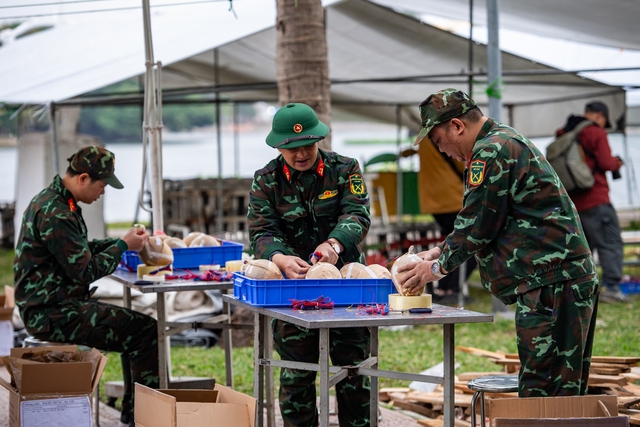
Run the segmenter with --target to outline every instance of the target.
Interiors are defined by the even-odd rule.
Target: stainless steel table
[[[444,384],[444,426],[454,427],[454,373],[455,359],[454,330],[455,324],[466,323],[493,322],[493,315],[433,304],[433,313],[426,314],[392,313],[388,315],[369,315],[360,313],[356,308],[339,307],[334,309],[312,310],[295,310],[291,308],[275,307],[257,307],[241,301],[230,295],[224,295],[222,299],[231,304],[251,310],[255,315],[254,334],[254,395],[258,402],[257,421],[256,426],[263,427],[263,407],[267,409],[267,427],[275,427],[273,387],[273,375],[269,369],[274,366],[315,371],[320,372],[320,404],[319,425],[325,427],[329,426],[329,388],[348,376],[359,375],[371,376],[371,426],[378,426],[378,377],[394,378],[404,380]],[[379,342],[378,331],[380,326],[423,325],[428,324],[443,324],[444,373],[443,377],[382,370],[378,369]],[[319,329],[320,343],[319,364],[314,364],[277,360],[271,358],[271,335],[269,318],[275,318],[292,323],[305,328]],[[343,367],[329,365],[329,329],[338,327],[368,327],[371,331],[371,356],[357,366]],[[266,402],[264,394],[265,384],[267,389]]]
[[[193,323],[177,322],[166,322],[165,293],[174,291],[211,290],[225,290],[233,288],[233,281],[216,282],[212,281],[173,280],[140,286],[134,283],[139,280],[136,273],[117,269],[110,277],[124,285],[124,305],[131,309],[131,288],[144,293],[157,293],[157,301],[158,342],[159,356],[159,372],[160,388],[169,388],[170,371],[169,373],[170,356],[166,343],[169,336],[194,327]],[[211,327],[223,330],[226,376],[226,385],[233,388],[232,346],[230,328],[252,327],[248,325],[231,325],[230,306],[225,303],[225,309],[226,313],[198,322],[198,327]],[[187,271],[175,270],[173,275],[185,275]]]

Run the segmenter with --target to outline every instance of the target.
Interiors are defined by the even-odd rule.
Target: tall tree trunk
[[[280,106],[292,102],[305,103],[313,108],[321,121],[330,126],[331,111],[329,74],[328,67],[325,20],[325,15],[321,0],[277,0],[277,16],[276,29],[277,33],[276,64],[277,81]],[[330,135],[320,143],[320,148],[331,151]]]

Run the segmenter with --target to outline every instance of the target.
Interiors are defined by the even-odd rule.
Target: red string
[[[389,311],[387,304],[374,304],[372,305],[362,305],[358,306],[358,315],[388,315]]]
[[[187,269],[187,273],[183,275],[166,275],[164,280],[182,280],[205,281],[209,282],[213,281],[220,282],[227,281],[231,281],[233,278],[233,272],[228,272],[213,270],[208,270],[201,274],[195,274],[188,270]]]
[[[297,310],[322,309],[330,309],[334,308],[334,302],[328,297],[321,296],[312,300],[305,300],[289,299],[293,308]]]

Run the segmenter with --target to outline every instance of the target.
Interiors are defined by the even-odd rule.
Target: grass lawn
[[[393,331],[384,329],[380,331],[380,369],[418,373],[442,361],[442,326],[419,326],[411,329]],[[600,304],[593,354],[604,356],[640,356],[640,296],[635,296],[628,304]],[[455,326],[455,341],[456,345],[510,353],[516,353],[515,327],[512,320],[497,319],[493,323],[463,324]],[[179,347],[171,347],[173,376],[194,376],[213,377],[223,384],[225,378],[223,349],[217,346],[210,349]],[[234,380],[236,389],[251,396],[253,388],[253,346],[233,349]],[[456,362],[460,364],[455,372],[484,371],[497,371],[501,368],[482,357],[456,351]],[[474,301],[466,305],[465,309],[486,313],[491,312],[490,293],[472,286],[470,292]],[[14,251],[0,250],[0,286],[13,283],[12,263]],[[121,379],[120,359],[118,353],[107,353],[109,361],[100,383]],[[409,382],[380,378],[380,387],[394,387],[407,386]],[[628,273],[638,276],[638,272],[629,271]]]

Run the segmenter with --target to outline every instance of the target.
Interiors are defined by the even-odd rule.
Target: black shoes
[[[121,412],[120,423],[120,427],[135,427],[135,425],[134,418],[132,413],[128,411],[124,412],[125,411]]]

